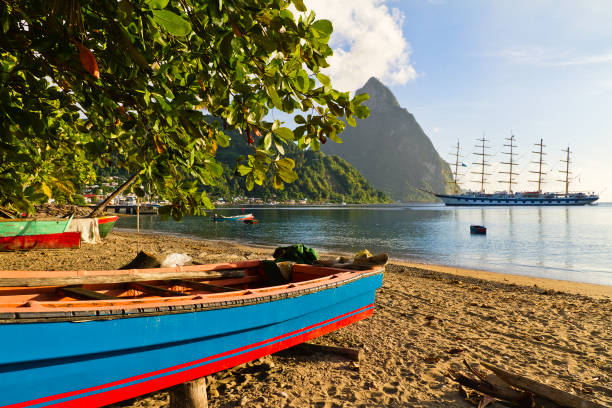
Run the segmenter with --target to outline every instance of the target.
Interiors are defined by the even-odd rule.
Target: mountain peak
[[[356,94],[367,93],[371,98],[363,104],[371,108],[373,107],[382,108],[399,107],[399,103],[389,88],[382,83],[381,81],[374,77],[371,77],[362,88],[356,91]]]

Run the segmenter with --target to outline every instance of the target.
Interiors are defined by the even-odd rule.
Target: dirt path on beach
[[[487,280],[479,279],[478,271],[468,271],[462,276],[461,270],[443,271],[392,263],[387,266],[382,288],[378,291],[374,316],[317,339],[318,343],[360,348],[363,356],[358,364],[336,355],[306,352],[298,347],[211,376],[208,393],[211,408],[249,407],[472,407],[454,383],[445,376],[449,369],[464,370],[463,359],[473,363],[485,361],[612,407],[612,287],[572,285],[573,293],[561,291],[568,283],[503,275]],[[0,253],[0,269],[106,269],[119,267],[135,257],[137,242],[136,235],[124,232],[114,232],[100,245],[84,245],[78,250],[41,251],[20,253]],[[139,248],[157,255],[173,252],[186,253],[199,262],[215,262],[265,258],[271,255],[272,249],[151,234],[140,236]],[[167,392],[160,392],[113,406],[118,407],[167,407],[169,398]]]

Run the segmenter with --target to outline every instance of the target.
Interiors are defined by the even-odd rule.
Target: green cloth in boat
[[[307,247],[302,244],[296,244],[286,247],[277,247],[273,254],[274,261],[267,260],[263,261],[263,269],[270,284],[275,285],[280,285],[288,283],[291,279],[283,275],[277,264],[280,262],[287,262],[287,261],[304,264],[312,264],[318,260],[318,255],[315,249]]]
[[[307,264],[311,265],[318,260],[318,255],[315,249],[307,247],[302,244],[295,244],[290,246],[284,247],[279,247],[274,251],[273,256],[276,262],[287,261],[292,261],[298,263]]]

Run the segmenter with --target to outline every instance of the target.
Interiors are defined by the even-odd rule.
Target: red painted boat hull
[[[64,232],[62,233],[34,235],[26,235],[7,237],[0,237],[0,251],[11,251],[37,249],[47,249],[70,248],[79,248],[80,244],[80,232]]]

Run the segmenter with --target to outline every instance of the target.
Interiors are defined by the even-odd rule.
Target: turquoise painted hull
[[[32,219],[26,219],[24,220],[4,220],[0,221],[0,237],[26,236],[33,235],[60,234],[64,232],[71,219],[42,220]]]

